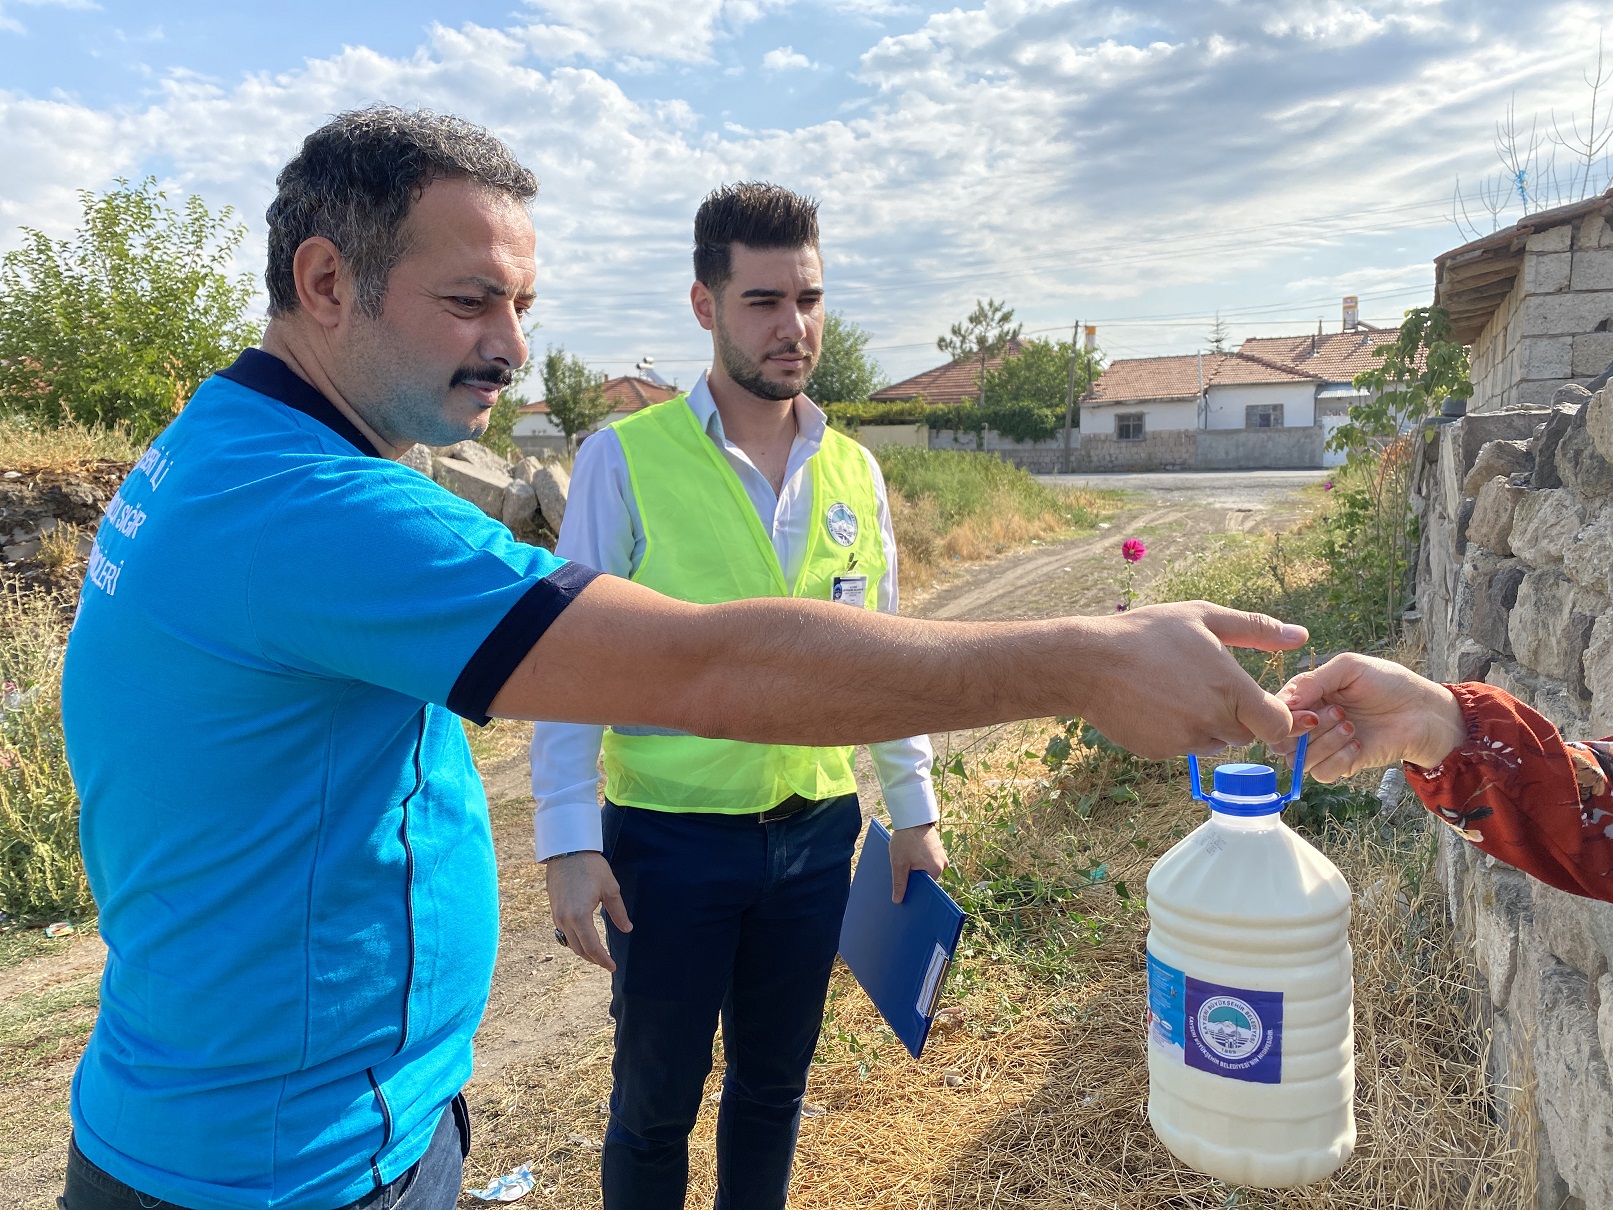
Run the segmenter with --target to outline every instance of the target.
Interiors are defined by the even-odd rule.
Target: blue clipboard
[[[871,820],[860,858],[853,877],[839,944],[840,955],[903,1045],[916,1059],[922,1055],[944,981],[961,935],[965,914],[927,872],[911,872],[902,904],[891,902],[890,833],[878,820]]]

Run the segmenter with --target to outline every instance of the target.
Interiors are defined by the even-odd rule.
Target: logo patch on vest
[[[858,520],[853,510],[843,502],[836,502],[829,507],[826,513],[826,526],[831,539],[843,547],[850,547],[856,540],[859,528]]]

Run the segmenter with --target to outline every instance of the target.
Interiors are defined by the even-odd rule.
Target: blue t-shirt
[[[62,696],[69,760],[82,803],[81,844],[109,952],[98,1020],[74,1080],[71,1105],[77,1143],[91,1161],[141,1192],[190,1208],[336,1208],[397,1177],[422,1156],[441,1111],[471,1074],[471,1042],[489,993],[497,936],[496,874],[486,803],[459,719],[482,721],[503,680],[595,573],[514,539],[504,527],[413,470],[377,456],[358,430],[280,360],[255,349],[203,385],[121,486],[100,526],[66,656]]]

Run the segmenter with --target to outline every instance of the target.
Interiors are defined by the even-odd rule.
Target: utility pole
[[[1061,468],[1063,473],[1067,474],[1072,472],[1072,433],[1078,360],[1081,355],[1081,325],[1078,319],[1072,330],[1072,349],[1069,363],[1066,408],[1064,420],[1062,461]]]

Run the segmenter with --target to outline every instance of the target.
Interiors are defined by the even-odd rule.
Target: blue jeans
[[[395,1179],[348,1204],[339,1210],[454,1210],[462,1183],[462,1163],[470,1147],[469,1114],[462,1096],[456,1096],[448,1108],[443,1111],[426,1152],[418,1162]],[[121,1182],[87,1159],[73,1141],[70,1145],[64,1194],[57,1200],[58,1210],[183,1210],[177,1206],[142,1193]]]
[[[717,1210],[777,1210],[785,1205],[804,1092],[849,891],[851,857],[862,822],[857,797],[852,793],[772,823],[750,816],[666,813],[605,804],[604,853],[618,881],[633,930],[624,934],[606,919],[609,952],[616,963],[610,1009],[616,1025],[610,1117],[603,1148],[602,1181],[605,1210],[682,1210],[689,1173],[687,1139],[698,1114],[720,1018],[726,1066],[717,1123]]]

